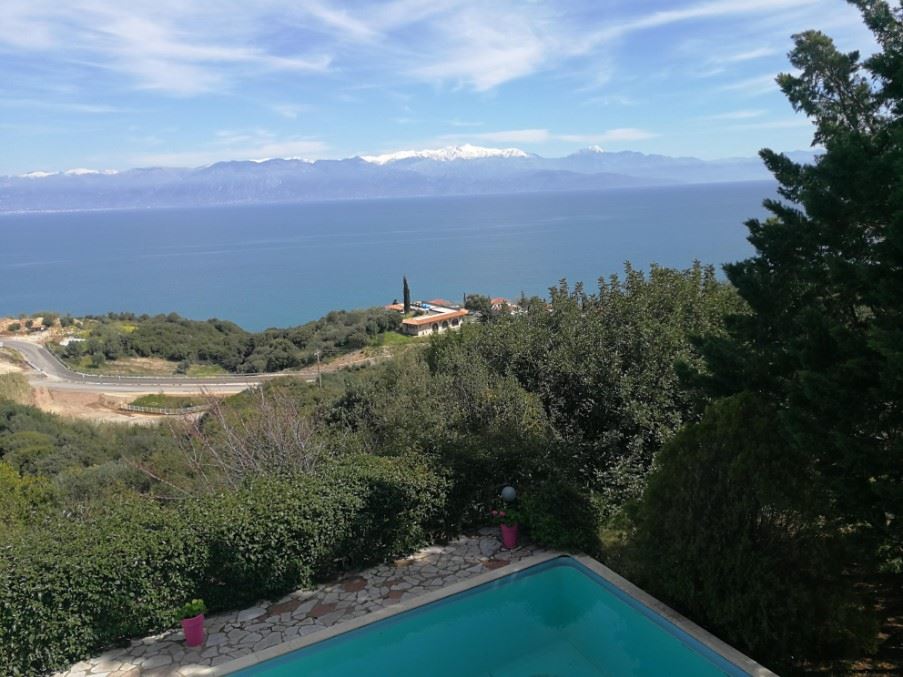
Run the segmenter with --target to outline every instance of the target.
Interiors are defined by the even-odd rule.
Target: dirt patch
[[[18,353],[8,348],[0,348],[0,375],[12,373],[23,373],[26,371],[24,362]]]
[[[35,385],[32,397],[34,406],[46,412],[68,417],[97,422],[153,425],[161,420],[160,416],[148,415],[124,411],[119,409],[120,404],[127,403],[139,395],[131,393],[115,395],[61,390],[53,390]]]

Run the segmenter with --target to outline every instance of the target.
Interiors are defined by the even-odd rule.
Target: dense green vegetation
[[[251,603],[337,570],[336,566],[356,566],[408,551],[432,533],[443,503],[443,481],[417,463],[371,457],[349,459],[304,476],[256,479],[238,491],[187,501],[175,506],[125,500],[112,504],[89,522],[55,517],[23,538],[12,537],[0,553],[0,671],[7,675],[31,675],[67,665],[73,658],[122,639],[174,624],[179,606],[191,599],[201,596],[213,610]]]
[[[106,361],[126,357],[157,357],[179,363],[178,370],[184,373],[194,364],[213,364],[231,372],[272,372],[304,366],[315,362],[317,353],[324,359],[365,347],[382,334],[397,329],[400,321],[399,314],[375,308],[355,311],[335,311],[316,321],[286,329],[270,329],[257,333],[250,333],[233,323],[215,319],[204,321],[188,320],[175,314],[150,316],[127,313],[111,313],[105,316],[86,318],[92,322],[85,341],[71,343],[61,350],[61,357],[78,366],[85,356],[89,356],[91,366],[99,367]]]
[[[725,267],[728,277],[752,311],[728,318],[727,334],[703,342],[707,370],[693,380],[719,400],[700,423],[689,427],[662,454],[637,521],[638,552],[644,583],[723,635],[780,666],[796,658],[872,650],[876,641],[876,581],[890,574],[898,592],[903,562],[903,281],[903,10],[873,0],[856,1],[882,50],[862,63],[857,53],[841,54],[828,36],[812,31],[797,36],[789,59],[799,75],[781,75],[778,82],[796,110],[806,113],[816,124],[815,139],[826,151],[816,164],[803,167],[767,149],[761,155],[780,183],[780,194],[789,202],[766,201],[771,217],[747,223],[756,255]]]
[[[779,180],[785,202],[769,201],[770,219],[748,223],[755,256],[726,267],[729,283],[719,282],[712,268],[634,270],[599,282],[592,291],[562,281],[545,301],[529,301],[518,316],[484,314],[485,321],[409,346],[390,362],[325,377],[322,388],[284,378],[216,404],[198,421],[168,427],[118,428],[70,422],[0,399],[0,667],[10,674],[44,673],[129,636],[171,625],[179,605],[201,596],[216,610],[239,606],[354,566],[394,555],[486,522],[489,509],[506,483],[518,486],[518,511],[529,537],[547,545],[591,552],[766,665],[790,673],[814,667],[838,671],[876,648],[879,626],[890,613],[882,596],[903,589],[903,377],[903,187],[903,130],[903,24],[884,2],[857,1],[884,51],[864,62],[836,51],[828,38],[815,32],[797,36],[791,61],[800,74],[779,79],[793,105],[814,118],[825,154],[814,166],[799,166],[767,150],[762,155]],[[246,369],[248,337],[230,323],[110,317],[92,331],[93,350],[111,336],[129,351],[225,364],[211,355],[243,356],[229,369]],[[317,341],[350,342],[342,314],[297,341],[282,333],[265,345],[300,355]]]

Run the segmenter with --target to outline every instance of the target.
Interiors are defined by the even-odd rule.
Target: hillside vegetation
[[[894,649],[903,581],[903,253],[903,16],[884,2],[862,0],[857,3],[882,50],[862,63],[857,54],[843,54],[821,33],[798,34],[790,60],[797,74],[778,78],[792,105],[812,118],[825,155],[807,167],[767,150],[761,155],[780,182],[783,201],[768,200],[769,219],[748,221],[753,256],[725,267],[729,281],[719,281],[712,267],[633,269],[588,287],[563,281],[517,316],[495,315],[425,342],[410,342],[391,361],[324,377],[322,388],[285,377],[215,404],[201,418],[168,427],[116,428],[74,423],[0,399],[0,673],[20,676],[49,672],[123,640],[172,626],[177,604],[203,596],[215,611],[243,606],[345,570],[400,555],[485,523],[502,485],[516,485],[519,519],[530,539],[550,547],[589,552],[765,665],[786,674],[898,673],[903,667]],[[163,353],[171,341],[178,359],[232,356],[232,370],[249,364],[257,345],[232,324],[119,316],[98,324],[93,344]],[[308,350],[327,335],[313,327],[274,333],[269,349]]]
[[[84,341],[71,342],[64,348],[57,348],[61,357],[76,369],[101,367],[106,361],[130,357],[156,357],[176,363],[178,372],[198,374],[197,365],[214,365],[231,372],[250,373],[273,372],[305,366],[315,362],[317,353],[325,360],[379,342],[380,335],[397,329],[400,323],[398,314],[378,308],[353,311],[335,311],[316,321],[286,329],[270,329],[257,333],[248,332],[232,322],[214,319],[203,321],[190,320],[175,314],[151,316],[128,313],[113,313],[85,318]]]

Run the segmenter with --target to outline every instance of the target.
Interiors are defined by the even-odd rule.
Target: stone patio
[[[108,675],[112,677],[144,677],[169,675],[190,676],[202,670],[290,640],[317,632],[334,625],[509,564],[540,553],[540,549],[526,543],[510,551],[502,549],[497,529],[487,528],[444,545],[427,547],[409,557],[351,574],[331,583],[312,589],[298,590],[274,602],[264,601],[244,610],[210,616],[205,624],[207,637],[202,647],[189,649],[184,645],[181,630],[171,630],[161,634],[133,641],[129,647],[108,651],[97,657],[77,663],[58,676],[81,677],[88,675]]]

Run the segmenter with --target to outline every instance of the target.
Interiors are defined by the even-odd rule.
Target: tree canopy
[[[812,30],[796,35],[789,59],[797,74],[781,74],[777,80],[795,110],[808,116],[815,125],[813,144],[824,148],[813,164],[799,164],[769,149],[760,155],[777,180],[781,199],[765,200],[770,217],[746,222],[755,254],[724,269],[749,311],[728,317],[726,334],[709,336],[702,344],[706,367],[694,377],[712,396],[729,398],[711,407],[702,422],[686,430],[664,452],[638,515],[638,541],[647,584],[700,619],[730,632],[749,631],[737,640],[786,665],[798,656],[833,648],[872,648],[876,629],[867,619],[878,600],[862,595],[880,573],[903,570],[903,222],[903,10],[879,0],[854,0],[882,50],[863,61],[857,52],[841,53],[828,36]],[[829,614],[785,626],[781,620],[800,616],[803,607],[815,609],[826,600],[834,601]],[[790,586],[776,585],[775,578],[798,569],[807,572]],[[758,603],[766,615],[756,630],[749,612]],[[694,492],[685,489],[700,473],[708,480]],[[721,561],[717,577],[709,567],[713,558]],[[750,565],[754,558],[770,564],[762,569]],[[738,582],[719,589],[718,578]],[[784,588],[780,599],[764,591]]]

